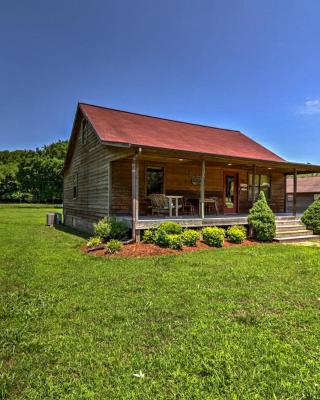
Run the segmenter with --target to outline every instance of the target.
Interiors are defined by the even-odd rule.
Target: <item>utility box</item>
[[[62,214],[60,213],[47,213],[47,226],[49,226],[60,225],[62,222]]]

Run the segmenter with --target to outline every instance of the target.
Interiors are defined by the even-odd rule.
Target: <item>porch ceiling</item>
[[[142,149],[139,159],[144,160],[166,163],[166,162],[183,163],[198,163],[202,160],[204,160],[210,165],[214,165],[230,169],[235,168],[251,169],[255,164],[257,168],[268,169],[286,174],[292,174],[296,168],[297,173],[320,173],[320,165],[316,165],[290,162],[278,162],[253,159],[246,159],[234,157],[228,157],[214,156],[202,154],[171,151],[164,151],[157,149],[151,149]]]

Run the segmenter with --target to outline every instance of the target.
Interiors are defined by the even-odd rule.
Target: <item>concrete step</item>
[[[305,229],[305,225],[301,223],[302,224],[289,225],[285,225],[277,226],[276,228],[276,232],[297,231],[295,230]]]
[[[298,224],[302,224],[301,220],[299,219],[291,219],[293,220],[279,221],[275,221],[276,225],[276,226],[291,225]]]
[[[313,232],[309,230],[303,229],[301,230],[292,231],[278,232],[276,234],[276,238],[280,238],[291,237],[291,238],[303,236],[309,236],[313,235]]]
[[[274,241],[281,243],[291,243],[309,241],[313,241],[320,240],[320,235],[303,235],[301,236],[289,237],[275,238]]]
[[[296,216],[276,216],[275,218],[276,222],[286,221],[299,220],[300,220],[300,218]]]

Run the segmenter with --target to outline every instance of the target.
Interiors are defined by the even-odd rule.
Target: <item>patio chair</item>
[[[206,200],[208,201],[205,201],[206,209],[207,213],[210,214],[213,210],[217,216],[219,215],[218,202],[218,198],[216,197],[211,197]]]
[[[182,200],[182,211],[184,214],[193,215],[195,214],[195,206],[192,201],[192,200],[184,198]]]
[[[151,202],[151,206],[148,208],[151,208],[152,215],[156,214],[160,215],[161,214],[169,214],[169,199],[163,194],[152,194],[148,196],[148,198]],[[172,210],[175,210],[175,203],[171,201],[171,206]],[[183,207],[179,203],[178,207],[179,209]]]

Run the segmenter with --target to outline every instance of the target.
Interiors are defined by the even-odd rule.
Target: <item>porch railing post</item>
[[[205,160],[202,160],[201,169],[201,174],[200,193],[200,216],[203,220],[205,216],[205,201],[204,203],[205,197]]]
[[[296,216],[297,214],[297,171],[298,170],[294,169],[293,182],[293,216]]]

